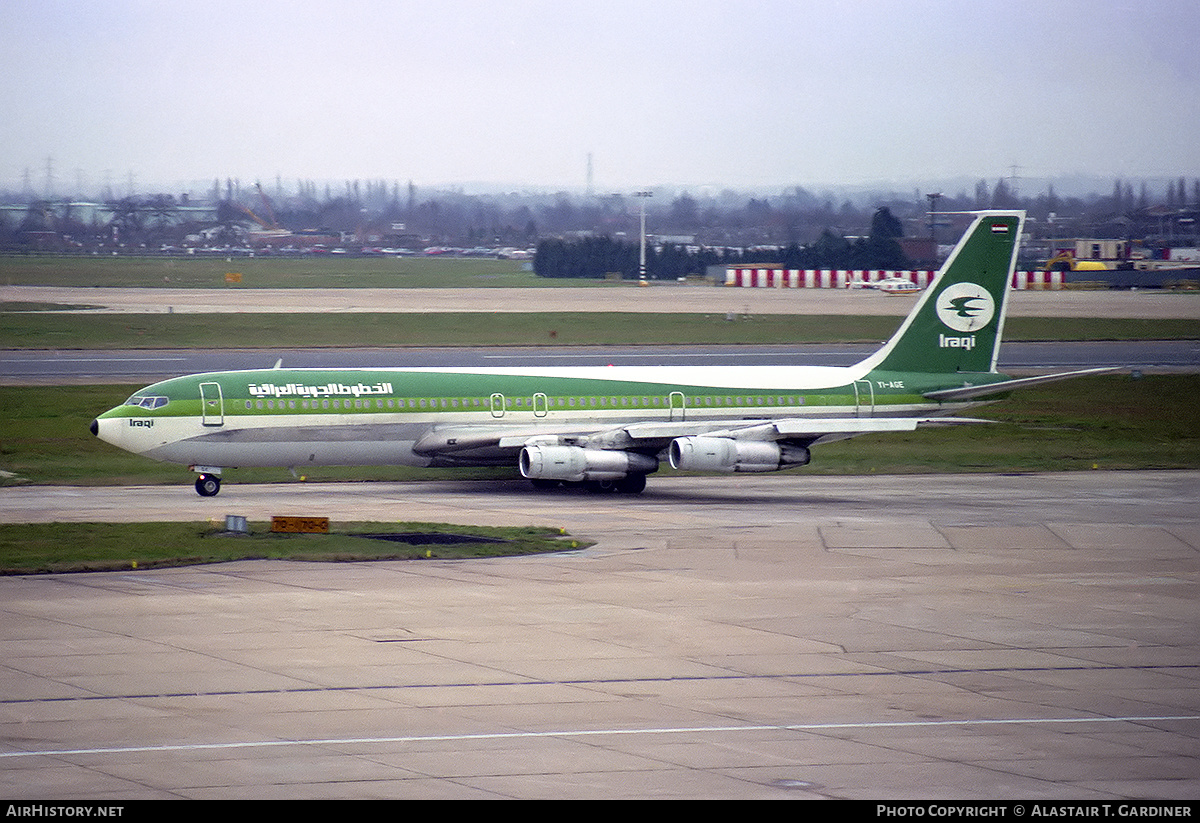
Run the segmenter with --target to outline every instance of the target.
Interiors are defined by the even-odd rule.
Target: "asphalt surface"
[[[1006,799],[1114,803],[1130,798],[1190,802],[1200,795],[1199,472],[1087,473],[1027,476],[813,477],[797,473],[759,477],[656,479],[641,498],[534,492],[524,482],[227,486],[219,498],[200,499],[188,487],[0,489],[0,520],[196,519],[277,514],[560,526],[595,545],[561,554],[511,559],[320,564],[256,560],[178,569],[0,578],[0,796],[16,799],[259,798],[711,798]]]
[[[851,365],[875,350],[877,345],[807,345],[769,346],[446,348],[362,348],[166,350],[0,350],[0,384],[18,385],[24,383],[60,384],[90,382],[149,382],[182,374],[272,367],[279,358],[289,367],[338,368],[475,367],[595,365]],[[1007,343],[1001,347],[1000,370],[1015,374],[1109,366],[1153,372],[1200,372],[1200,341],[1107,341],[1103,342]]]
[[[393,289],[263,289],[241,288],[213,289],[137,289],[0,286],[0,301],[98,305],[100,311],[124,313],[195,312],[425,312],[675,312],[698,313],[872,315],[905,316],[917,299],[914,295],[893,296],[871,290],[734,288],[663,283],[644,288],[633,286],[561,288]],[[1128,292],[1104,291],[1014,291],[1010,295],[1009,316],[1171,318],[1200,319],[1200,294],[1154,291]]]
[[[842,314],[906,315],[916,299],[911,296],[890,296],[870,291],[719,288],[695,285],[659,284],[650,287],[511,289],[69,289],[45,287],[0,287],[0,300],[95,305],[103,312],[199,312],[312,311],[315,306],[327,312],[574,311]],[[254,350],[0,351],[0,382],[9,384],[100,381],[146,382],[187,373],[269,367],[282,357],[287,365],[299,367],[456,366],[733,363],[843,365],[857,361],[875,346],[798,345],[783,347],[675,347],[348,349]],[[999,366],[1010,373],[1109,366],[1155,371],[1189,372],[1200,368],[1200,341],[1142,341],[1083,343],[1004,343]],[[1200,295],[1161,292],[1013,291],[1009,308],[1010,316],[1158,318],[1200,319]]]

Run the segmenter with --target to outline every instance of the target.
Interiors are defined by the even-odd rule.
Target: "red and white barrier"
[[[1028,289],[1037,290],[1060,290],[1064,288],[1065,279],[1062,271],[1025,271],[1013,273],[1012,288],[1022,290]]]
[[[909,271],[861,270],[805,270],[770,268],[732,267],[726,269],[725,286],[745,288],[840,288],[863,287],[888,278],[904,278],[924,288],[929,285],[937,272],[927,270]],[[1022,271],[1013,273],[1011,286],[1015,289],[1058,290],[1063,288],[1064,280],[1063,272],[1053,271]]]

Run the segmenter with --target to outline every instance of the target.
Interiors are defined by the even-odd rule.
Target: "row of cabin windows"
[[[245,401],[245,409],[291,409],[316,410],[337,409],[390,410],[401,409],[436,408],[483,407],[479,398],[457,399],[423,399],[371,399],[342,399],[302,400],[290,399]]]
[[[441,408],[463,408],[486,409],[494,405],[486,398],[434,398],[378,399],[313,399],[245,400],[245,409],[316,410],[337,409],[384,410]],[[669,398],[662,396],[594,396],[590,397],[562,397],[539,399],[537,407],[566,408],[667,407],[671,405]],[[687,407],[760,406],[804,405],[806,399],[801,396],[694,396],[687,398]],[[516,397],[504,397],[505,409],[534,408],[534,398]]]

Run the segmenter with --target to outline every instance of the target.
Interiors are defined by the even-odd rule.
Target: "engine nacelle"
[[[671,466],[678,470],[697,471],[750,472],[768,472],[796,466],[806,465],[810,459],[809,449],[801,446],[781,445],[771,441],[740,440],[724,437],[693,436],[674,439],[670,444],[668,452]]]
[[[519,459],[519,467],[522,475],[529,479],[543,479],[576,482],[587,480],[617,480],[632,474],[645,474],[658,470],[658,459],[637,453],[618,450],[588,449],[576,446],[567,446],[534,444],[522,448]]]

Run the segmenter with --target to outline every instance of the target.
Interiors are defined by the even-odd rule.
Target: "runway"
[[[559,555],[491,560],[320,564],[254,561],[182,569],[0,578],[0,794],[13,799],[254,798],[766,798],[1193,800],[1200,795],[1200,607],[1198,579],[1200,472],[1093,473],[832,478],[791,473],[757,477],[655,479],[641,498],[534,492],[523,482],[227,485],[220,498],[200,499],[187,486],[123,488],[11,487],[0,490],[0,520],[178,519],[283,514],[562,526],[592,546]]]
[[[612,365],[792,365],[846,366],[859,361],[878,348],[878,344],[798,344],[786,346],[695,346],[475,347],[258,349],[19,350],[0,351],[0,385],[104,383],[147,383],[183,374],[271,367],[278,360],[293,368],[465,368]],[[1019,375],[1050,371],[1112,366],[1152,373],[1194,373],[1200,369],[1200,342],[1193,340],[1160,341],[1012,342],[1002,344],[998,368],[1005,373]]]
[[[425,312],[653,312],[905,316],[916,301],[915,296],[889,296],[872,290],[731,288],[696,284],[658,283],[643,289],[633,285],[543,288],[351,289],[266,289],[78,288],[0,285],[0,301],[99,306],[95,311],[118,313],[331,312]],[[1157,290],[1136,292],[1013,290],[1008,307],[1008,316],[1107,318],[1111,317],[1200,319],[1200,295]]]

